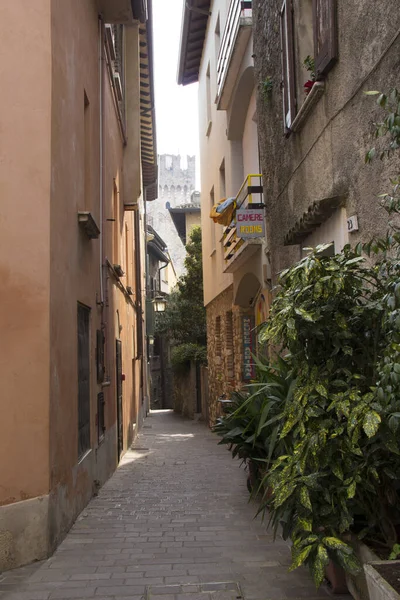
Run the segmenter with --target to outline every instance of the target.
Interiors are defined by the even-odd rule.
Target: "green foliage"
[[[389,556],[389,560],[396,560],[399,558],[400,554],[400,544],[397,543],[393,545],[391,552]]]
[[[322,582],[329,560],[333,560],[352,573],[360,568],[352,548],[345,540],[349,532],[373,538],[392,550],[391,558],[399,556],[398,534],[400,523],[400,448],[398,442],[400,423],[400,233],[398,216],[400,212],[400,174],[391,180],[393,190],[380,196],[382,207],[390,216],[387,234],[351,249],[349,245],[340,253],[332,257],[323,256],[328,246],[321,246],[280,275],[279,288],[271,308],[269,320],[261,329],[260,341],[282,349],[286,357],[273,366],[258,364],[257,381],[235,397],[227,416],[219,420],[215,429],[222,437],[221,443],[230,444],[233,454],[262,464],[260,488],[263,494],[259,510],[267,512],[275,531],[280,527],[284,537],[292,540],[292,569],[308,563],[317,586]],[[379,153],[374,149],[367,156],[368,162],[376,156],[387,157],[400,147],[400,98],[396,89],[385,95],[376,92],[379,106],[386,111],[386,117],[375,125],[375,136],[379,141]]]
[[[315,62],[314,58],[309,55],[304,59],[303,64],[304,68],[310,73],[310,77],[311,81],[315,81],[316,77],[315,72]]]
[[[363,534],[378,537],[390,547],[397,541],[397,528],[400,523],[398,484],[400,477],[400,451],[396,437],[400,422],[400,245],[399,228],[393,219],[385,236],[352,249],[348,247],[332,258],[323,257],[324,247],[318,248],[297,264],[280,274],[280,289],[272,306],[269,323],[261,331],[262,339],[286,349],[297,383],[292,402],[286,406],[281,436],[289,450],[277,459],[265,477],[264,485],[273,491],[264,499],[261,509],[268,509],[273,526],[282,525],[285,536],[291,536],[293,543],[293,569],[303,563],[309,564],[317,586],[321,583],[328,560],[333,559],[349,571],[357,569],[358,565],[351,548],[342,540],[348,530],[359,530],[361,522],[365,528]],[[379,94],[378,103],[387,113],[383,121],[376,124],[375,137],[381,138],[379,156],[384,159],[400,147],[400,104],[398,90],[391,90],[388,95]],[[383,207],[392,218],[400,213],[399,176],[392,180],[393,192],[379,196]],[[378,153],[374,147],[367,155],[367,163]],[[374,263],[366,260],[363,254],[374,255]]]
[[[233,392],[229,402],[225,409],[225,415],[217,420],[214,430],[221,438],[220,444],[224,444],[229,446],[233,456],[252,463],[253,475],[257,483],[261,483],[262,475],[270,466],[275,458],[286,451],[285,442],[280,440],[280,434],[282,427],[283,406],[291,400],[295,384],[289,367],[284,359],[279,358],[274,366],[256,359],[257,369],[257,383],[248,384],[242,392]]]
[[[375,156],[379,155],[381,159],[389,156],[400,148],[400,93],[396,88],[392,88],[387,94],[382,93],[378,91],[370,91],[365,93],[368,95],[378,95],[377,104],[384,110],[386,114],[382,121],[374,123],[374,136],[376,139],[381,138],[388,138],[389,140],[385,147],[378,148],[374,147],[370,149],[366,155],[365,159],[367,163],[372,161]]]
[[[186,273],[178,280],[176,288],[171,294],[165,311],[156,315],[156,332],[165,335],[172,341],[178,344],[191,344],[206,345],[206,326],[205,309],[203,305],[202,251],[201,236],[201,227],[194,227],[191,232],[189,241],[186,247],[187,254],[185,260]]]
[[[268,101],[272,93],[273,87],[273,82],[271,77],[269,76],[268,76],[262,81],[261,86],[261,92],[265,102],[269,102]]]
[[[182,372],[188,370],[192,361],[202,364],[207,364],[207,348],[196,344],[188,343],[176,346],[172,349],[171,356],[171,363],[173,370]]]

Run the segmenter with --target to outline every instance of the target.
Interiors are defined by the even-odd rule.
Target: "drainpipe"
[[[104,26],[102,18],[99,16],[99,111],[100,115],[99,122],[99,158],[100,162],[99,195],[100,217],[99,227],[100,231],[99,267],[100,269],[100,301],[102,308],[104,304],[104,293],[103,270],[103,217],[104,175],[104,163],[103,140],[103,113],[104,99],[103,94],[104,90],[103,67]]]
[[[166,269],[169,263],[170,262],[166,262],[163,266],[158,269],[159,283],[159,287],[161,293],[161,270]]]

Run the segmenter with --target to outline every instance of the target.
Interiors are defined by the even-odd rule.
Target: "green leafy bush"
[[[207,361],[207,347],[196,344],[188,343],[179,345],[173,348],[171,354],[171,363],[173,370],[182,372],[189,370],[191,361],[206,365]]]
[[[354,250],[348,247],[332,258],[323,257],[324,247],[318,248],[307,257],[280,275],[280,289],[272,306],[269,323],[262,329],[261,338],[286,349],[297,383],[292,402],[286,405],[280,437],[286,441],[288,452],[278,457],[265,477],[264,486],[273,491],[263,498],[261,510],[268,509],[275,528],[282,524],[284,536],[290,536],[293,542],[293,569],[304,563],[310,564],[317,585],[321,584],[328,561],[332,558],[350,572],[358,567],[352,550],[345,540],[345,534],[352,529],[390,548],[397,541],[399,524],[400,450],[397,441],[400,413],[400,236],[395,219],[390,222],[386,236],[360,245]],[[400,99],[397,90],[391,90],[388,95],[380,94],[377,103],[387,111],[385,119],[376,125],[376,138],[388,137],[388,145],[379,148],[380,158],[388,157],[400,147]],[[392,178],[393,192],[381,195],[382,205],[392,219],[400,213],[399,176]],[[379,153],[373,149],[366,155],[368,163]],[[364,254],[374,257],[374,262],[366,261]]]
[[[261,341],[284,349],[285,359],[273,368],[259,364],[257,382],[236,398],[228,415],[219,421],[215,429],[222,437],[221,443],[230,444],[234,455],[264,464],[264,474],[260,487],[264,492],[259,511],[267,511],[274,528],[282,527],[283,535],[292,539],[292,570],[305,563],[310,566],[317,586],[321,584],[329,561],[333,560],[350,572],[355,572],[359,567],[352,548],[346,541],[350,531],[389,548],[397,548],[400,519],[400,449],[397,440],[400,422],[400,230],[398,225],[400,209],[400,174],[395,174],[391,181],[393,190],[380,196],[382,206],[391,218],[386,235],[352,249],[348,246],[339,254],[329,258],[324,255],[323,245],[280,275],[280,287],[272,306],[268,323],[261,328]],[[395,89],[386,94],[378,94],[378,105],[387,112],[384,120],[376,123],[375,135],[379,148],[370,150],[366,158],[368,163],[378,154],[383,160],[400,148],[400,95]]]
[[[282,416],[285,404],[291,401],[292,396],[295,385],[289,366],[284,359],[279,358],[274,366],[256,359],[257,369],[257,381],[244,387],[242,391],[233,392],[229,402],[226,406],[224,415],[217,420],[214,430],[221,438],[220,444],[228,445],[233,456],[244,460],[249,465],[253,489],[256,493],[264,474],[269,468],[275,458],[285,452],[285,442],[280,441],[280,433],[282,426]]]
[[[176,344],[191,344],[206,345],[206,319],[203,301],[202,254],[202,248],[201,227],[194,227],[191,231],[189,240],[186,246],[186,254],[185,263],[186,273],[179,278],[176,287],[170,295],[165,312],[157,313],[156,320],[156,332],[165,336]]]

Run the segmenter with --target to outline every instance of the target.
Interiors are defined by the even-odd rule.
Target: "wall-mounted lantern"
[[[166,308],[166,300],[165,298],[161,296],[158,296],[154,298],[153,303],[154,307],[154,311],[158,313],[160,312],[164,312]]]

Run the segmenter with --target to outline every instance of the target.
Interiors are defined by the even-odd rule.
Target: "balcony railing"
[[[232,226],[224,228],[222,240],[223,246],[223,252],[225,265],[224,272],[234,272],[255,253],[263,242],[263,238],[244,239],[237,236],[236,221],[230,225]],[[259,206],[263,206],[263,199],[262,176],[259,174],[252,174],[247,176],[236,197],[236,209],[249,208]]]
[[[245,49],[250,38],[252,27],[252,1],[231,0],[225,27],[222,37],[221,44],[217,61],[217,108],[223,110],[227,109],[229,102],[236,80]]]

